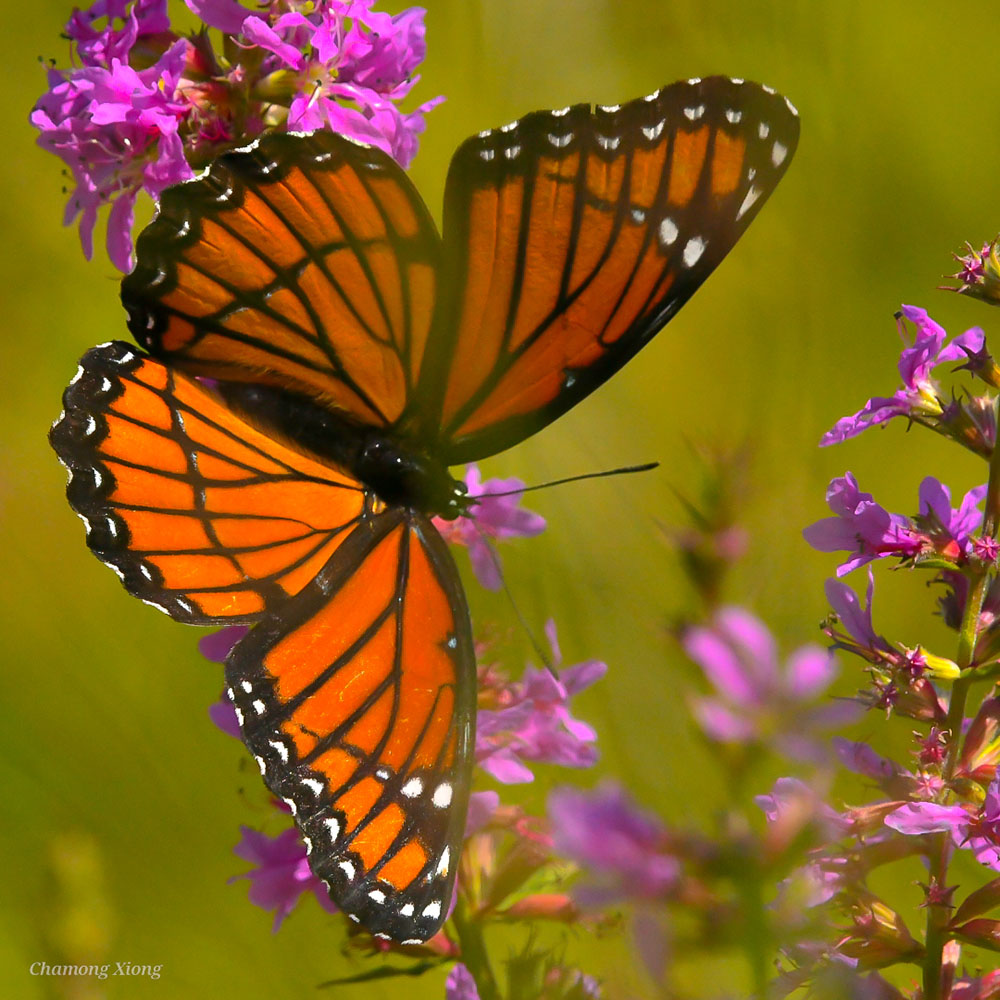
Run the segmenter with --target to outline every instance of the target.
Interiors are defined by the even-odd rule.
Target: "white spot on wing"
[[[480,151],[480,157],[485,161],[492,161],[494,158],[494,149],[484,149]]]
[[[404,784],[401,789],[401,794],[409,798],[415,798],[419,796],[423,790],[423,781],[418,777],[413,777]]]
[[[384,892],[378,889],[373,889],[368,894],[369,898],[380,905],[385,902],[386,896]]]
[[[253,691],[252,684],[247,680],[242,680],[241,685],[243,691],[249,694]]]
[[[450,849],[446,846],[437,865],[436,871],[438,875],[445,875],[448,873],[450,860]]]
[[[793,103],[785,96],[784,100],[789,110],[794,116],[798,117],[798,113],[797,109]]]
[[[763,83],[760,88],[766,93],[770,95],[774,95],[777,91],[772,87]]]
[[[783,144],[777,141],[773,145],[771,157],[772,163],[776,168],[783,162],[787,154],[787,147]]]
[[[690,121],[695,121],[701,118],[705,111],[705,105],[702,104],[697,106],[686,108],[684,110],[684,114]]]
[[[661,243],[668,246],[674,243],[678,235],[679,230],[675,222],[670,217],[665,217],[660,224],[659,231],[659,238]]]
[[[599,135],[597,138],[598,143],[602,148],[612,150],[616,149],[620,143],[620,137],[603,136]]]
[[[435,788],[432,798],[432,803],[439,808],[446,808],[451,802],[453,793],[451,784],[447,782],[443,782]]]
[[[685,246],[683,253],[683,261],[685,266],[692,267],[700,258],[705,250],[706,244],[705,240],[699,236],[695,236],[690,239]]]
[[[275,740],[270,740],[269,745],[273,748],[280,758],[283,763],[287,764],[289,759],[289,753],[287,748],[282,741]]]
[[[428,904],[423,910],[421,915],[433,919],[437,919],[441,913],[441,903],[438,899]]]
[[[348,880],[349,881],[353,881],[356,873],[354,865],[348,860],[345,860],[340,862],[338,866],[343,872]]]
[[[327,817],[324,821],[327,828],[330,839],[335,842],[340,834],[340,823],[335,817]]]
[[[550,111],[552,115],[558,117],[562,117],[569,113],[571,107],[567,106],[562,108]]]
[[[738,124],[742,118],[742,111],[735,109],[727,109],[725,113],[725,118],[732,124]]]
[[[547,137],[550,143],[557,148],[566,147],[572,139],[572,134],[558,135],[549,133]]]
[[[405,917],[409,917],[413,915],[414,911],[414,905],[411,903],[405,903],[400,909],[400,914]]]
[[[504,156],[509,160],[515,159],[522,149],[519,145],[513,145],[504,149]]]
[[[616,112],[620,110],[621,104],[615,104],[613,105],[599,105],[598,107],[600,111],[607,113],[612,113]]]
[[[78,365],[76,372],[72,379],[70,380],[69,385],[75,385],[84,374],[84,370],[82,366]]]
[[[266,707],[263,701],[259,699],[255,699],[252,703],[252,706],[257,715],[262,715],[264,712]]]
[[[300,783],[304,786],[311,790],[316,798],[323,793],[325,785],[322,782],[314,778],[308,777],[301,779]]]
[[[259,769],[262,776],[266,774],[266,763],[263,757],[258,755],[254,755],[255,762],[257,763]]]
[[[664,121],[661,121],[651,126],[643,126],[642,131],[645,137],[650,140],[656,140],[661,135],[665,125]]]
[[[687,80],[687,84],[694,86],[700,83],[702,78],[698,77],[694,77]]]
[[[761,122],[758,128],[758,134],[761,139],[766,139],[769,134],[769,124],[765,122]]]
[[[751,186],[748,190],[746,195],[738,211],[736,218],[739,220],[759,198],[760,192],[756,187]]]

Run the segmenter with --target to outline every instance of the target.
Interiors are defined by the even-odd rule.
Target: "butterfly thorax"
[[[351,474],[372,490],[385,504],[408,507],[450,520],[459,517],[468,506],[465,484],[453,478],[445,465],[425,450],[383,429],[363,426],[305,396],[269,385],[246,383],[219,383],[218,390],[232,407],[263,430]]]

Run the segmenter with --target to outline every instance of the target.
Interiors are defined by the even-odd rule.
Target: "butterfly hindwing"
[[[798,117],[788,101],[767,87],[721,77],[676,83],[642,99],[611,108],[580,105],[552,112],[539,112],[466,141],[453,157],[445,193],[443,293],[433,327],[433,359],[421,388],[434,403],[427,434],[437,435],[449,464],[482,458],[510,447],[569,409],[623,365],[669,320],[732,248],[783,175],[798,142]]]
[[[338,906],[376,935],[400,941],[426,941],[446,918],[464,827],[476,699],[475,664],[468,613],[455,566],[441,537],[426,518],[391,507],[355,529],[330,562],[298,596],[259,625],[235,647],[226,665],[227,684],[240,718],[243,736],[271,791],[289,804],[307,844],[312,870],[327,882]]]
[[[206,387],[118,341],[88,351],[64,396],[64,412],[51,431],[51,442],[71,475],[67,491],[70,503],[86,523],[88,546],[119,574],[129,592],[184,622],[200,624],[250,622],[303,587],[320,569],[362,515],[365,493],[356,481],[277,442],[239,417]]]
[[[387,426],[401,419],[421,366],[436,290],[440,241],[433,220],[406,175],[388,155],[329,132],[310,135],[269,134],[247,148],[222,155],[198,178],[164,191],[155,220],[138,239],[136,269],[122,281],[122,296],[134,336],[151,354],[197,374],[232,380],[268,382],[304,393],[371,426]]]

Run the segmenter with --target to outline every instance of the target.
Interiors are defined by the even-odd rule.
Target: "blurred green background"
[[[821,586],[835,561],[807,549],[800,528],[825,514],[824,486],[848,467],[890,510],[913,511],[920,479],[937,474],[959,494],[986,477],[980,462],[902,424],[831,450],[816,448],[821,432],[872,395],[893,391],[898,344],[892,314],[901,301],[923,304],[952,332],[995,319],[984,306],[934,290],[965,238],[976,243],[995,234],[1000,134],[991,90],[1000,26],[996,11],[899,2],[739,3],[717,0],[432,0],[427,17],[429,53],[415,98],[449,97],[432,115],[412,173],[433,210],[439,205],[449,155],[463,137],[530,111],[580,101],[621,102],[679,78],[721,73],[770,82],[796,102],[803,120],[800,152],[777,193],[722,268],[639,359],[546,432],[484,465],[484,472],[538,481],[651,459],[663,464],[647,475],[579,484],[533,495],[530,505],[550,519],[546,534],[503,549],[510,588],[536,630],[550,615],[558,622],[565,660],[604,659],[610,674],[575,706],[600,731],[601,762],[592,773],[548,773],[513,796],[538,811],[552,782],[617,777],[669,821],[705,823],[729,794],[686,719],[683,691],[691,676],[667,629],[694,601],[660,526],[684,523],[676,492],[695,497],[704,468],[693,445],[725,452],[746,445],[752,458],[738,506],[752,543],[726,595],[753,608],[772,625],[786,649],[813,638],[826,609]],[[0,165],[3,293],[2,601],[4,682],[0,686],[0,996],[67,996],[68,983],[28,976],[32,961],[100,960],[163,964],[161,981],[109,979],[73,996],[298,997],[321,981],[366,967],[341,955],[341,925],[308,900],[273,937],[270,916],[246,903],[246,883],[226,884],[244,865],[230,853],[242,822],[278,829],[238,745],[211,726],[206,713],[221,687],[220,670],[196,655],[197,634],[133,600],[85,548],[82,527],[64,502],[64,476],[44,437],[79,356],[94,343],[126,335],[115,272],[103,255],[85,263],[74,230],[63,230],[60,164],[36,148],[26,114],[45,86],[39,55],[68,64],[68,45],[58,37],[71,8],[68,0],[8,4],[2,39],[10,129]],[[883,574],[876,622],[889,637],[950,648],[921,577]],[[612,998],[652,995],[620,936],[599,942],[573,934],[554,940],[572,962],[603,979]],[[515,667],[526,645],[504,600],[479,590],[467,575],[475,620],[510,635]],[[337,997],[443,997],[443,971],[422,979],[340,988]],[[745,987],[738,963],[719,959],[705,996]],[[519,937],[498,938],[497,962]]]

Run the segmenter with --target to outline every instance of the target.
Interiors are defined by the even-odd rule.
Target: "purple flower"
[[[588,880],[573,893],[583,905],[600,907],[627,900],[642,900],[662,897],[676,884],[679,873],[678,861],[665,850],[665,829],[655,816],[639,808],[623,788],[615,783],[605,783],[589,793],[570,787],[557,788],[549,794],[548,811],[553,830],[554,845],[557,852],[575,862],[587,872]]]
[[[839,443],[879,424],[885,423],[894,417],[906,417],[914,419],[939,417],[944,409],[939,385],[932,377],[933,368],[950,361],[965,360],[970,352],[978,352],[984,344],[984,332],[978,327],[969,329],[945,346],[946,331],[929,317],[926,311],[917,307],[905,305],[901,309],[902,316],[913,324],[915,329],[912,345],[905,347],[899,359],[898,368],[903,384],[891,397],[872,397],[858,413],[840,419],[820,441],[821,446]],[[902,319],[899,324],[900,336],[906,341]]]
[[[217,631],[199,639],[198,643],[199,653],[213,662],[224,663],[237,642],[243,638],[249,630],[249,626],[241,625],[225,626]]]
[[[446,1000],[479,1000],[479,995],[474,978],[465,965],[461,963],[456,963],[449,973],[445,983],[446,995]]]
[[[69,224],[79,215],[80,238],[86,258],[93,256],[93,234],[98,208],[111,204],[107,233],[107,251],[115,266],[124,271],[132,266],[131,230],[135,200],[141,188],[156,198],[164,188],[193,176],[177,131],[189,108],[178,96],[177,87],[185,63],[187,42],[179,40],[149,68],[138,72],[114,57],[108,69],[91,65],[65,74],[53,69],[49,74],[50,89],[31,112],[31,121],[40,131],[39,144],[63,159],[77,184],[66,209],[65,224]]]
[[[504,685],[494,694],[498,709],[480,709],[477,716],[476,749],[477,763],[497,780],[507,784],[530,782],[534,777],[525,760],[574,767],[588,767],[597,761],[597,752],[593,745],[597,735],[592,728],[569,714],[569,698],[592,685],[606,673],[607,667],[602,661],[589,660],[561,670],[557,679],[548,670],[528,667],[518,682]],[[554,623],[550,620],[545,628],[553,651],[553,664],[558,668],[561,664]]]
[[[813,707],[812,703],[825,692],[836,674],[836,666],[829,652],[816,645],[806,645],[793,652],[783,667],[779,665],[773,638],[760,620],[741,608],[729,607],[718,610],[709,626],[690,627],[683,635],[684,651],[701,667],[716,696],[694,699],[693,709],[700,726],[711,739],[725,743],[748,743],[772,737],[788,756],[815,759],[823,753],[809,737],[814,730],[844,723],[858,714],[858,708],[848,702],[835,702]]]
[[[798,778],[783,777],[776,780],[771,793],[754,797],[754,801],[763,810],[769,826],[789,826],[799,830],[807,821],[817,822],[823,829],[828,839],[835,839],[848,831],[851,823],[820,799],[815,791]]]
[[[874,630],[872,617],[874,574],[869,566],[865,608],[863,608],[855,591],[839,580],[827,579],[824,584],[827,600],[838,619],[843,631],[830,624],[824,626],[824,631],[834,642],[835,647],[851,652],[873,663],[896,662],[901,654]]]
[[[972,851],[977,861],[993,870],[1000,870],[1000,774],[989,785],[983,802],[976,812],[966,805],[944,805],[934,802],[910,802],[887,815],[884,822],[889,827],[905,835],[915,836],[938,832],[948,832],[956,847]]]
[[[138,40],[168,32],[170,27],[166,0],[98,0],[86,10],[75,9],[66,26],[66,34],[75,44],[81,63],[85,66],[111,68],[114,60],[126,62]],[[95,22],[105,21],[103,28],[95,28]]]
[[[803,536],[810,545],[823,552],[846,551],[853,555],[836,569],[838,577],[874,559],[890,556],[911,557],[920,550],[921,540],[908,520],[900,515],[891,514],[875,502],[871,494],[862,492],[854,476],[849,471],[844,476],[831,481],[826,496],[827,502],[835,516],[818,521],[804,529]]]
[[[122,271],[131,268],[133,209],[140,190],[156,199],[165,187],[183,181],[225,149],[270,129],[310,130],[328,128],[387,151],[406,167],[415,154],[425,114],[440,98],[405,113],[397,106],[419,79],[413,72],[426,53],[422,10],[414,7],[394,16],[371,10],[370,0],[318,0],[307,15],[276,4],[254,12],[231,0],[188,0],[188,6],[208,24],[224,32],[225,58],[214,53],[208,34],[195,32],[188,40],[171,31],[165,0],[98,0],[87,10],[74,12],[66,29],[80,64],[77,69],[49,71],[49,88],[33,109],[30,122],[40,131],[39,144],[64,160],[76,184],[67,207],[66,224],[78,218],[84,255],[91,257],[97,210],[110,205],[106,243],[112,263]],[[244,53],[242,62],[231,63],[232,53]]]
[[[467,467],[465,481],[468,497],[479,501],[470,505],[467,515],[451,521],[435,517],[434,524],[449,543],[467,546],[473,571],[481,585],[490,590],[499,590],[503,584],[499,559],[490,541],[504,541],[512,538],[535,536],[545,529],[547,523],[540,515],[519,506],[525,483],[518,478],[481,480],[479,469],[474,463]]]
[[[950,490],[933,477],[926,477],[919,486],[919,513],[912,521],[898,514],[891,514],[875,502],[871,494],[861,492],[853,475],[849,473],[832,481],[827,493],[827,501],[835,516],[818,521],[803,530],[803,536],[810,545],[821,551],[847,551],[852,555],[837,568],[837,576],[842,576],[859,566],[878,558],[893,557],[911,559],[920,556],[935,556],[955,562],[967,558],[973,549],[972,533],[979,529],[983,516],[979,506],[986,493],[986,484],[966,492],[958,509],[952,509]]]
[[[253,864],[254,868],[229,880],[249,879],[251,884],[249,894],[250,901],[263,909],[276,911],[272,931],[276,931],[304,893],[313,892],[323,908],[332,913],[338,912],[330,898],[324,883],[311,872],[305,849],[295,829],[289,829],[273,838],[247,827],[241,827],[242,839],[233,852]]]
[[[972,549],[972,534],[981,527],[983,516],[979,506],[987,492],[987,484],[973,488],[964,495],[958,509],[951,509],[951,490],[933,477],[926,477],[921,483],[919,489],[920,512],[915,519],[917,526],[925,533],[928,543],[938,553],[952,559],[968,554]]]

